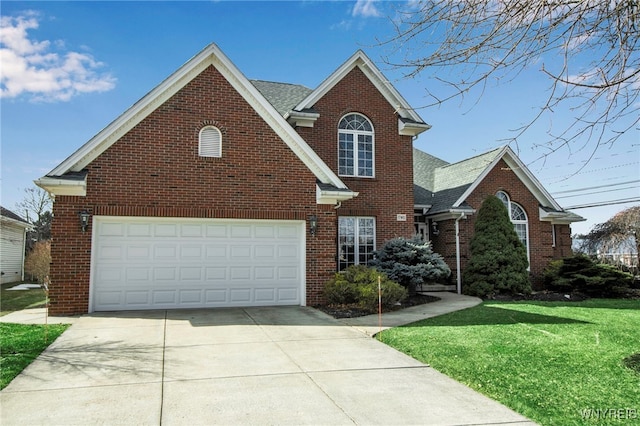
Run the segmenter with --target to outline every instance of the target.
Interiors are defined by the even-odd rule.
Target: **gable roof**
[[[20,226],[24,228],[29,228],[32,226],[28,222],[18,215],[10,210],[0,206],[0,215],[2,218],[2,220]]]
[[[503,160],[514,174],[518,177],[539,202],[541,220],[569,223],[585,219],[573,213],[564,211],[509,146],[504,146],[488,152],[451,164],[414,148],[414,183],[432,194],[432,206],[428,214],[443,213],[461,209],[472,209],[465,201],[499,161]],[[424,192],[414,190],[414,195],[418,192],[420,204],[424,202]]]
[[[398,123],[400,133],[413,136],[431,128],[409,104],[368,57],[362,50],[358,50],[326,79],[312,92],[298,103],[288,115],[293,115],[310,110],[315,104],[320,99],[350,72],[356,67],[360,69],[393,107],[399,118]]]
[[[81,172],[83,169],[159,106],[167,100],[208,67],[213,66],[221,73],[234,88],[255,110],[313,173],[319,181],[340,189],[348,189],[341,180],[321,159],[292,127],[286,121],[276,108],[265,97],[239,70],[213,42],[187,62],[97,134],[70,156],[45,176],[35,181],[36,184],[55,194],[64,195],[84,195],[86,191],[86,178],[78,183],[78,179],[68,179],[68,174]],[[358,194],[350,192],[344,199],[351,198]],[[262,85],[264,90],[269,92],[269,85]],[[282,107],[277,101],[278,107]]]

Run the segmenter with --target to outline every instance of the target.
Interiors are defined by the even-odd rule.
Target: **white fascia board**
[[[48,174],[48,176],[60,176],[70,171],[80,171],[137,124],[209,66],[213,65],[273,129],[320,181],[341,188],[348,188],[263,96],[222,52],[216,45],[212,43],[195,56],[105,128]]]
[[[459,207],[473,192],[482,181],[501,159],[504,159],[507,164],[510,168],[536,198],[540,204],[552,207],[557,210],[563,210],[530,171],[511,149],[509,146],[504,146],[494,159],[482,172],[478,177],[456,201],[452,207]]]
[[[0,219],[1,222],[6,225],[12,226],[23,229],[31,229],[35,228],[31,224],[17,220],[5,216],[1,216]]]
[[[59,195],[80,196],[86,196],[86,177],[82,180],[77,180],[59,179],[45,176],[34,181],[36,185],[44,189],[55,196]]]
[[[211,56],[217,48],[214,44],[208,46],[195,56],[134,104],[64,161],[50,172],[47,176],[60,176],[71,171],[80,171],[151,113],[156,108],[172,96],[194,77],[205,69],[210,64],[206,59]]]
[[[540,221],[549,222],[553,224],[568,225],[572,223],[585,221],[587,219],[572,212],[563,211],[555,212],[549,212],[539,207],[539,213]]]
[[[424,123],[418,123],[406,122],[399,118],[398,121],[398,131],[400,135],[409,136],[416,136],[425,131],[431,129],[431,125]]]
[[[450,210],[429,216],[430,219],[438,221],[443,220],[456,219],[460,218],[461,214],[468,216],[472,215],[477,211],[474,209],[450,209]]]
[[[391,104],[399,115],[419,123],[425,122],[387,79],[362,50],[358,50],[326,79],[308,96],[299,103],[295,108],[297,110],[303,110],[311,107],[340,81],[352,70],[358,66],[383,95],[387,101]]]
[[[321,115],[318,113],[313,113],[297,111],[291,111],[285,115],[285,120],[293,126],[302,127],[307,127],[311,128],[314,127],[314,124]]]
[[[349,191],[339,191],[323,190],[316,184],[316,204],[327,204],[334,205],[347,200],[352,199],[358,196],[359,192]]]

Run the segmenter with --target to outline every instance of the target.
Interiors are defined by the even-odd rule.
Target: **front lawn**
[[[29,325],[9,323],[0,323],[0,389],[3,389],[46,348],[60,335],[70,326],[68,324],[60,325]]]
[[[603,424],[640,424],[640,373],[633,369],[640,351],[640,300],[617,300],[591,299],[583,302],[486,302],[476,307],[384,331],[381,338],[384,342],[509,407],[542,425]],[[430,395],[418,395],[416,403]]]
[[[9,290],[9,289],[18,285],[20,283],[12,283],[10,284],[2,284],[0,287],[0,316],[3,316],[9,313],[24,309],[46,307],[46,297],[45,293],[41,288],[37,288],[25,290]]]

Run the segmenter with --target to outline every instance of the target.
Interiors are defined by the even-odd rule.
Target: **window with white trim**
[[[499,191],[495,194],[503,203],[508,210],[510,219],[514,226],[514,228],[520,240],[526,248],[528,260],[529,258],[529,250],[528,227],[528,219],[525,211],[519,204],[512,201],[507,193],[503,191]]]
[[[340,271],[351,265],[358,264],[362,264],[366,265],[373,257],[373,253],[375,250],[375,218],[371,217],[339,217],[338,246],[339,257],[338,262],[338,267]]]
[[[372,124],[366,117],[360,114],[351,113],[345,116],[340,121],[338,127],[338,174],[342,176],[369,177],[374,177],[374,133]]]
[[[201,129],[199,135],[199,156],[204,157],[222,157],[222,133],[216,126],[206,126]]]

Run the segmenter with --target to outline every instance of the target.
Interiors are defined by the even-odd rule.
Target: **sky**
[[[530,121],[543,100],[549,83],[536,65],[509,82],[491,82],[482,92],[432,108],[425,90],[439,90],[437,74],[408,79],[399,70],[383,63],[391,47],[378,43],[394,35],[392,19],[401,3],[366,0],[348,1],[300,1],[102,2],[4,1],[1,6],[0,55],[1,205],[12,210],[24,197],[24,189],[34,187],[33,181],[45,175],[177,69],[213,41],[248,78],[299,84],[315,88],[358,49],[362,49],[432,128],[413,142],[415,147],[451,163],[503,146],[515,129]],[[557,110],[552,117],[538,123],[511,146],[557,202],[565,208],[599,204],[611,205],[571,210],[588,220],[571,225],[573,234],[582,234],[625,208],[640,204],[640,132],[637,127],[621,136],[614,144],[600,148],[594,155],[589,145],[562,149],[542,161],[540,144],[549,125],[560,126],[572,119],[569,111]],[[559,60],[555,58],[540,58],[542,62]],[[618,203],[621,199],[635,202]]]

